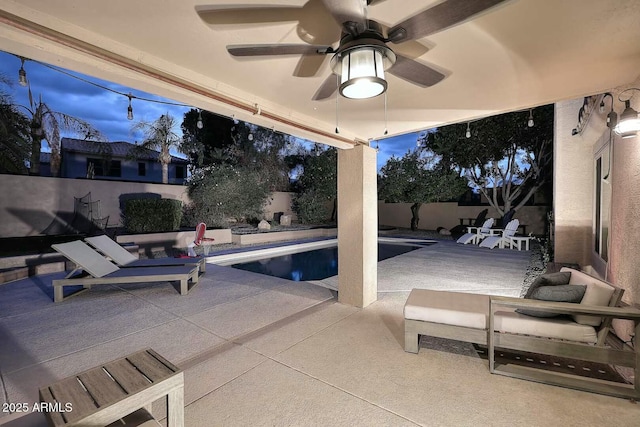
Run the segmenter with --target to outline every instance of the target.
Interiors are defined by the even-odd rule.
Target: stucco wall
[[[576,263],[582,266],[590,265],[590,253],[592,238],[593,196],[593,145],[600,135],[595,136],[595,131],[591,130],[580,135],[572,136],[572,129],[576,127],[578,118],[578,113],[583,104],[582,98],[574,100],[557,103],[555,109],[554,174],[554,200],[555,242],[554,253],[556,262]]]
[[[632,305],[640,306],[640,264],[638,260],[640,252],[640,147],[640,137],[623,139],[613,134],[611,171],[608,180],[611,184],[611,225],[608,243],[608,262],[604,262],[594,250],[593,222],[594,204],[594,159],[599,147],[609,142],[610,134],[605,122],[605,113],[594,112],[588,125],[582,135],[571,136],[571,129],[576,126],[578,110],[582,104],[582,99],[557,104],[556,116],[556,147],[554,196],[556,220],[556,262],[578,262],[593,274],[603,276],[609,281],[625,290],[623,301]],[[614,321],[614,331],[622,339],[628,342],[631,338],[632,324],[625,321]],[[624,108],[624,104],[618,100],[618,95],[626,86],[613,90],[614,108],[619,116]],[[631,100],[633,109],[640,110],[640,98],[637,93]],[[607,113],[610,105],[608,97],[605,102]],[[634,93],[626,93],[622,99],[627,99]],[[629,86],[639,87],[640,81]]]
[[[91,191],[92,201],[100,200],[101,217],[109,216],[109,226],[116,226],[121,223],[120,198],[121,194],[130,195],[152,193],[164,198],[181,200],[187,204],[189,200],[185,186],[150,183],[41,177],[37,176],[8,175],[0,174],[0,237],[17,237],[44,234],[61,234],[65,224],[73,221],[74,197],[82,197]],[[291,209],[291,193],[275,192],[265,206],[265,218],[271,220],[274,212],[283,212],[296,218]]]
[[[460,224],[460,218],[475,218],[483,209],[489,209],[487,217],[492,217],[497,220],[501,217],[494,208],[487,206],[459,206],[454,201],[445,203],[422,204],[419,214],[420,218],[419,229],[434,230],[440,227],[450,229]],[[380,225],[409,228],[411,219],[410,203],[387,203],[380,201],[378,205]],[[523,224],[527,225],[526,232],[542,236],[545,232],[545,227],[547,207],[543,206],[524,206],[514,216]]]
[[[73,221],[74,197],[81,197],[91,192],[92,201],[100,200],[101,217],[109,216],[109,226],[114,226],[120,223],[120,198],[122,194],[131,194],[154,193],[163,198],[187,200],[186,187],[179,185],[167,185],[161,184],[72,179],[31,176],[0,175],[1,196],[0,201],[0,237],[14,237],[44,234],[59,234],[65,224]]]
[[[640,247],[640,136],[626,139],[616,138],[613,145],[612,189],[611,210],[611,229],[609,245],[609,260],[607,274],[608,280],[625,289],[624,302],[640,306]],[[614,326],[617,334],[626,341],[631,340],[632,326],[631,322],[615,321]],[[630,95],[634,95],[631,101],[631,105],[636,111],[640,110],[640,94],[636,91],[625,94],[623,99],[628,99]],[[618,93],[625,88],[620,88],[613,93],[616,100]],[[631,87],[640,87],[640,81],[636,81]],[[622,112],[623,105],[618,104],[618,114]]]
[[[274,192],[271,197],[267,202],[265,206],[265,218],[268,220],[272,220],[275,212],[282,212],[286,215],[291,215],[293,221],[297,221],[297,216],[295,212],[292,211],[291,206],[292,198],[294,193],[288,192]]]

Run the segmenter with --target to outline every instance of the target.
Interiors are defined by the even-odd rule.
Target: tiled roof
[[[51,159],[51,154],[47,152],[41,152],[40,155],[40,163],[50,163]]]
[[[122,141],[116,142],[104,142],[90,141],[71,138],[62,138],[61,143],[61,147],[62,151],[100,155],[110,152],[113,157],[125,158],[137,145]],[[152,150],[139,147],[139,151],[135,157],[142,160],[158,160],[159,152]],[[171,163],[189,163],[186,159],[179,158],[171,155]]]

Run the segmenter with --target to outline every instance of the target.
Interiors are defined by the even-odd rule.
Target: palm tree
[[[5,173],[13,173],[26,174],[27,170],[27,162],[30,157],[29,130],[29,119],[14,106],[12,96],[0,90],[0,172]],[[0,83],[10,84],[9,80],[4,76],[0,74]]]
[[[140,121],[132,126],[132,132],[141,131],[144,135],[144,141],[138,146],[143,149],[160,150],[159,160],[162,166],[162,183],[168,183],[168,166],[171,161],[170,148],[180,148],[181,139],[175,131],[177,124],[176,119],[167,112],[153,122]]]
[[[34,175],[39,175],[41,144],[43,140],[46,140],[51,150],[51,171],[53,176],[57,176],[59,172],[60,162],[61,158],[60,153],[60,130],[74,132],[83,139],[100,141],[105,139],[100,132],[87,122],[64,113],[53,111],[48,105],[44,103],[41,97],[34,109],[33,101],[28,107],[21,106],[31,114],[30,124],[31,150],[31,157],[29,174]]]

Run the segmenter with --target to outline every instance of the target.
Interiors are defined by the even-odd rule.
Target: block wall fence
[[[186,186],[178,185],[45,177],[14,175],[0,175],[0,237],[18,237],[45,234],[54,234],[73,220],[74,197],[82,197],[91,191],[92,201],[100,200],[101,217],[109,217],[109,227],[120,226],[120,207],[122,199],[151,194],[157,197],[182,200],[184,204],[189,202]],[[451,228],[459,224],[459,218],[472,218],[488,206],[459,206],[455,203],[434,203],[422,205],[420,213],[419,229],[433,230],[439,227]],[[378,202],[379,225],[409,228],[411,215],[410,204]],[[527,233],[544,234],[547,207],[541,206],[526,206],[515,215],[522,223],[527,224]],[[265,205],[265,219],[272,220],[275,212],[282,212],[296,220],[296,215],[291,211],[292,192],[274,192]],[[495,211],[489,207],[489,216],[499,217]]]

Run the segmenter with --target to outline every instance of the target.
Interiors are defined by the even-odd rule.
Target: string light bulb
[[[129,102],[127,110],[127,119],[129,120],[133,120],[134,116],[133,115],[132,103],[131,105],[132,96],[130,92],[127,96],[128,96]]]
[[[25,58],[21,57],[20,56],[21,63],[21,67],[19,70],[19,82],[20,86],[26,87],[28,84],[27,76],[24,67]]]
[[[465,133],[466,138],[470,138],[471,136],[470,128],[470,124],[468,121],[467,125],[466,134]]]
[[[529,114],[528,122],[527,123],[528,127],[533,127],[535,123],[534,122],[532,113],[532,109],[530,109]]]
[[[198,117],[196,125],[198,129],[202,129],[203,127],[203,123],[202,119],[201,110],[198,110]]]

